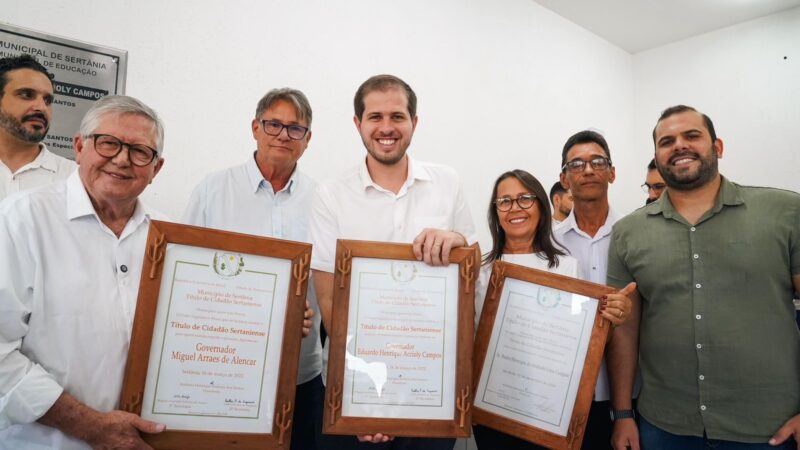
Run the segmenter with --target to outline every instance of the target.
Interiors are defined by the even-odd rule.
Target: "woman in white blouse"
[[[523,170],[512,170],[502,174],[495,182],[487,215],[493,242],[492,248],[484,257],[476,292],[476,326],[481,313],[488,283],[494,261],[499,260],[576,278],[579,272],[578,261],[569,255],[553,237],[551,211],[546,192],[540,182],[531,174]],[[477,425],[473,427],[476,444],[480,450],[501,449],[505,450],[530,449],[542,449],[546,448],[484,426]],[[615,308],[611,307],[605,316],[619,313]],[[605,309],[605,303],[601,303],[601,309]]]

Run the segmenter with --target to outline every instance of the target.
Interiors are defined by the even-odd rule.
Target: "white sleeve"
[[[309,221],[309,239],[312,244],[312,255],[311,268],[315,270],[333,273],[336,248],[336,241],[339,235],[339,229],[337,219],[331,208],[331,200],[328,192],[324,185],[319,185],[316,190],[311,205],[311,209]]]
[[[475,333],[477,329],[488,289],[489,280],[492,272],[493,264],[483,264],[480,268],[479,277],[475,286]]]
[[[207,191],[206,187],[207,183],[207,179],[203,179],[193,190],[183,216],[182,223],[185,224],[206,227],[206,207]]]
[[[478,238],[470,210],[463,191],[463,187],[458,180],[458,189],[455,201],[455,206],[453,214],[453,231],[457,232],[464,236],[469,246],[479,241]]]
[[[26,230],[30,225],[19,224],[20,211],[9,208],[0,208],[0,268],[0,320],[0,431],[14,424],[33,422],[46,413],[62,393],[63,389],[45,369],[32,361],[20,351],[22,341],[28,332],[28,321],[36,295],[43,295],[35,289],[35,280],[43,276],[35,274],[40,268],[31,251],[35,246],[28,242]]]

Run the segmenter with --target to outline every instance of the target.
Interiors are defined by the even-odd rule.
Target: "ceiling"
[[[800,0],[532,0],[548,9],[581,26],[632,54],[680,40],[799,6]]]

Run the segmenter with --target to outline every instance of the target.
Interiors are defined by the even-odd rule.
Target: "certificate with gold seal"
[[[308,275],[310,245],[153,221],[151,225],[122,399],[123,407],[149,420],[165,424],[168,432],[145,437],[156,448],[170,448],[176,442],[196,448],[217,448],[223,446],[238,448],[288,448],[295,380]]]
[[[448,266],[434,267],[415,260],[410,245],[339,240],[337,248],[337,265],[327,384],[324,432],[338,434],[370,434],[378,432],[398,436],[468,436],[470,427],[469,412],[471,406],[469,382],[474,286],[479,257],[475,248],[456,249]]]

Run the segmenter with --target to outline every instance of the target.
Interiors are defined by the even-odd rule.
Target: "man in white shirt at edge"
[[[354,122],[367,151],[366,159],[333,181],[320,185],[314,198],[310,222],[310,234],[314,249],[312,256],[313,277],[323,322],[328,330],[331,326],[336,238],[412,243],[417,259],[433,265],[447,265],[451,249],[477,242],[471,216],[456,173],[452,168],[413,160],[406,153],[417,123],[415,94],[408,84],[393,75],[378,75],[370,78],[359,87],[354,100],[355,113]],[[454,439],[396,438],[377,433],[358,437],[325,435],[323,448],[338,449],[362,448],[443,449],[452,450]]]
[[[615,169],[611,161],[609,147],[604,137],[595,131],[585,130],[575,134],[568,139],[562,150],[562,167],[560,178],[562,185],[571,192],[573,200],[573,210],[554,232],[555,237],[579,262],[580,278],[594,283],[605,284],[607,267],[608,252],[613,225],[619,218],[608,204],[608,187],[615,179]],[[609,416],[610,404],[609,384],[606,363],[604,359],[597,381],[594,398],[587,423],[582,449],[610,449],[612,424]],[[613,411],[617,420],[633,415],[632,411]],[[613,345],[613,338],[608,345]]]
[[[308,218],[316,183],[298,169],[297,162],[303,154],[311,138],[312,109],[306,96],[299,90],[284,88],[271,90],[259,100],[251,127],[257,149],[243,164],[210,174],[194,189],[183,219],[187,224],[296,241],[308,242]],[[319,315],[316,315],[310,335],[302,340],[293,417],[291,449],[314,450],[320,432],[324,389],[321,378],[321,347],[319,337]],[[310,282],[308,293],[309,303],[315,305],[316,301],[313,286]],[[307,308],[306,314],[309,318],[314,312]]]
[[[163,125],[153,110],[132,97],[110,96],[97,101],[87,113],[73,141],[78,169],[66,180],[7,198],[0,207],[0,315],[0,447],[14,449],[150,448],[140,439],[140,433],[158,433],[165,427],[117,409],[135,309],[150,217],[161,218],[137,199],[163,166]]]
[[[54,98],[52,76],[31,55],[0,58],[0,200],[13,193],[53,182],[66,177],[75,170],[75,162],[51,153],[41,142],[47,134],[52,116],[52,103]]]

